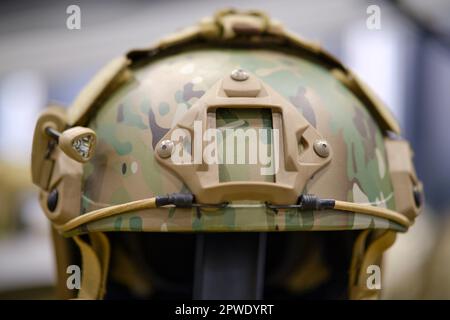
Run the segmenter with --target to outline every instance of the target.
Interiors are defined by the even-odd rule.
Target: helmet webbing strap
[[[84,241],[81,237],[77,236],[73,238],[75,242],[80,250],[82,262],[82,273],[81,286],[78,293],[78,299],[87,299],[91,300],[96,299],[101,299],[104,297],[106,290],[106,282],[108,273],[110,256],[110,244],[106,234],[99,232],[89,233],[90,240],[90,244]]]
[[[349,298],[353,300],[370,299],[378,299],[380,294],[380,289],[373,289],[369,288],[368,279],[371,274],[368,272],[371,265],[381,267],[382,254],[395,242],[397,232],[391,230],[383,231],[380,233],[368,229],[361,232],[354,243],[350,268],[349,281]],[[372,236],[372,240],[368,238]]]

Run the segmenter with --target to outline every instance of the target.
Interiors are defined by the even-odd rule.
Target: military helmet
[[[333,259],[320,257],[325,250],[338,262],[342,280],[338,298],[373,298],[379,295],[379,288],[372,290],[366,286],[368,266],[380,265],[382,253],[394,242],[396,233],[407,231],[422,207],[422,186],[415,173],[409,144],[400,136],[399,125],[385,106],[353,73],[317,44],[306,41],[288,31],[278,22],[257,11],[223,10],[191,27],[163,39],[150,48],[133,50],[109,63],[93,79],[68,109],[52,106],[41,115],[35,129],[32,158],[32,179],[40,189],[40,203],[53,228],[61,283],[65,284],[65,269],[71,261],[82,262],[83,276],[79,298],[100,298],[112,290],[114,281],[136,293],[183,282],[175,276],[157,277],[172,268],[193,270],[188,261],[193,256],[180,249],[195,235],[201,235],[205,246],[215,241],[211,233],[218,233],[228,245],[216,246],[214,250],[239,249],[247,240],[230,241],[233,233],[264,234],[267,251],[266,277],[268,284],[275,283],[285,291],[301,293],[322,285],[331,277],[325,266]],[[164,255],[183,256],[168,266],[151,267],[152,263],[160,263]],[[150,250],[155,253],[147,274],[136,261],[144,261]],[[149,280],[151,289],[142,284]]]

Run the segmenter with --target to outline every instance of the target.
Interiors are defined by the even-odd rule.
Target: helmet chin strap
[[[193,299],[245,299],[258,300],[263,298],[265,264],[267,235],[266,233],[206,233],[196,235],[196,249],[194,275],[194,286]]]
[[[90,243],[84,241],[81,237],[77,236],[73,238],[79,249],[81,254],[82,268],[83,273],[77,299],[90,300],[99,299],[103,299],[106,292],[106,285],[108,274],[111,250],[109,240],[107,236],[101,232],[89,233]]]
[[[382,256],[385,251],[392,246],[396,238],[396,232],[389,230],[375,232],[370,230],[364,230],[357,238],[354,244],[351,264],[349,272],[349,298],[353,300],[358,300],[379,299],[380,295],[381,287],[376,289],[370,289],[368,285],[368,278],[370,274],[368,271],[370,266],[380,266],[382,262]]]

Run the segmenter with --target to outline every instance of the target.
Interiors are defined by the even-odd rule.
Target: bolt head
[[[330,153],[330,147],[327,141],[323,139],[319,139],[321,140],[316,140],[313,145],[313,148],[317,155],[324,158],[328,157]]]
[[[171,156],[172,152],[173,152],[174,144],[172,140],[162,140],[157,147],[157,152],[159,156],[163,158],[167,158]]]
[[[236,69],[232,71],[230,76],[231,76],[232,79],[236,81],[244,81],[248,79],[249,77],[249,73],[246,71],[242,69]]]
[[[416,207],[418,208],[422,207],[423,201],[423,194],[419,188],[417,187],[416,186],[413,190],[413,196],[415,203]]]
[[[58,196],[58,191],[57,189],[53,189],[48,195],[47,200],[47,207],[50,212],[54,212],[57,206],[58,202],[59,194]]]

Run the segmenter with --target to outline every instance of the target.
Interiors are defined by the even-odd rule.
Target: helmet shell
[[[155,146],[197,100],[219,80],[236,68],[242,68],[254,74],[294,105],[303,116],[329,143],[333,151],[333,157],[331,163],[311,178],[304,191],[321,197],[386,207],[395,211],[395,203],[383,138],[380,128],[363,103],[318,60],[286,51],[264,49],[210,48],[191,48],[175,54],[161,57],[148,63],[139,65],[132,70],[133,76],[104,102],[89,122],[89,127],[95,131],[98,138],[96,154],[83,168],[81,209],[82,213],[109,206],[173,192],[189,192],[188,188],[179,178],[157,163],[154,154]],[[400,225],[380,218],[340,211],[319,211],[299,212],[294,209],[267,210],[263,203],[252,201],[237,201],[227,208],[211,211],[196,209],[162,208],[124,214],[91,223],[84,227],[91,231],[259,231],[284,230],[328,230],[382,228],[403,229]],[[224,176],[247,175],[245,170],[238,171],[225,167]],[[251,118],[264,121],[262,114],[255,110]],[[243,115],[237,113],[226,115],[232,119],[238,120]],[[242,176],[242,180],[248,180],[248,176]]]

